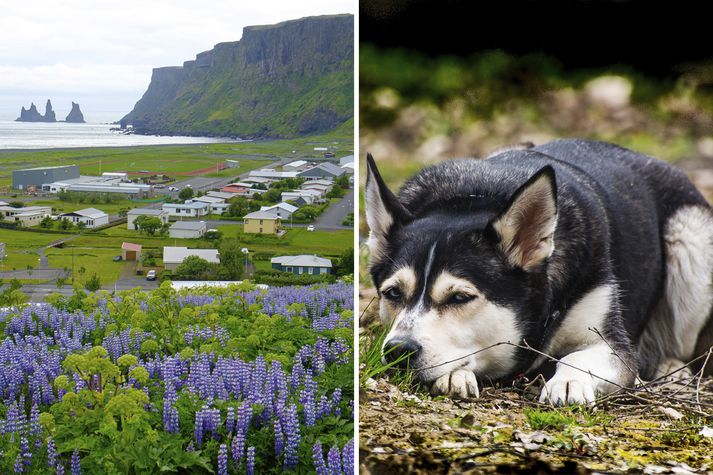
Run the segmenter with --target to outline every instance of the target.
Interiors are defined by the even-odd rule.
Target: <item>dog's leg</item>
[[[545,385],[541,393],[540,402],[556,405],[580,404],[594,403],[597,393],[607,394],[623,386],[627,386],[633,377],[628,372],[626,367],[621,360],[606,343],[601,342],[569,354],[560,359],[555,374]]]
[[[640,350],[653,355],[649,362],[652,367],[644,368],[643,374],[655,377],[667,375],[669,379],[690,377],[690,370],[682,370],[670,376],[671,371],[682,367],[695,356],[696,343],[708,320],[713,302],[713,214],[709,208],[698,206],[689,206],[679,210],[667,221],[664,235],[666,256],[665,302],[666,308],[662,311],[656,312],[641,337]]]

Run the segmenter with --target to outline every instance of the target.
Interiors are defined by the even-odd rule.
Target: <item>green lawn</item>
[[[24,168],[74,164],[79,165],[81,175],[99,175],[103,172],[125,171],[130,173],[144,171],[163,173],[179,179],[191,172],[203,170],[203,175],[227,177],[240,175],[254,169],[263,167],[278,159],[289,157],[296,160],[306,158],[318,158],[322,155],[312,149],[317,146],[333,145],[338,147],[338,156],[353,153],[353,141],[352,137],[335,134],[294,139],[233,143],[120,147],[50,150],[12,151],[0,151],[0,186],[10,186],[12,170]],[[228,159],[240,161],[240,167],[215,172],[216,166]]]
[[[74,266],[74,275],[75,283],[79,282],[83,284],[85,281],[95,273],[100,277],[102,285],[112,284],[118,279],[125,264],[124,262],[115,262],[111,259],[117,255],[121,255],[121,250],[103,248],[81,247],[72,246],[61,249],[52,248],[46,251],[50,267],[72,269]],[[84,267],[84,272],[80,271]]]

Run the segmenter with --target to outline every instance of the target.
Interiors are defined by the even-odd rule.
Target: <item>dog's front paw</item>
[[[432,393],[436,395],[444,394],[452,397],[465,399],[471,397],[479,398],[479,390],[475,376],[472,371],[464,370],[456,370],[440,377],[435,381],[432,387]]]
[[[540,403],[548,403],[557,406],[562,406],[570,404],[589,404],[595,401],[595,390],[593,378],[587,374],[580,372],[559,376],[556,373],[553,378],[546,382],[539,399]]]

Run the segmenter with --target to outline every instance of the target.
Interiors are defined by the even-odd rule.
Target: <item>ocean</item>
[[[0,150],[17,149],[81,148],[88,147],[112,147],[146,145],[177,144],[212,143],[232,142],[226,138],[195,137],[179,136],[156,136],[128,135],[110,130],[118,126],[107,123],[92,123],[78,124],[61,122],[51,123],[40,123],[18,122],[10,120],[0,120]]]

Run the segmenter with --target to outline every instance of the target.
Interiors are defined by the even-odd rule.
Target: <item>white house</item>
[[[6,221],[17,222],[21,226],[33,226],[37,225],[46,217],[51,215],[51,207],[45,206],[30,206],[18,208],[6,205],[2,205],[0,208],[0,217]]]
[[[305,182],[301,187],[302,190],[314,190],[319,192],[321,197],[324,197],[331,190],[332,186],[330,183],[330,185],[318,184],[314,184],[310,182]]]
[[[67,213],[60,214],[58,218],[62,219],[66,218],[74,224],[84,223],[87,228],[94,228],[109,224],[109,219],[108,214],[95,208],[87,208],[85,209],[79,210]]]
[[[281,200],[284,202],[297,199],[301,197],[309,204],[316,203],[322,199],[322,193],[316,190],[295,190],[291,191],[282,192],[281,196]]]
[[[254,170],[250,171],[249,176],[252,178],[258,177],[259,178],[267,178],[275,180],[280,180],[288,178],[296,178],[299,173],[295,171],[277,171],[273,169],[262,169],[258,170]]]
[[[199,217],[207,215],[209,213],[210,207],[208,203],[200,202],[193,202],[189,203],[184,203],[180,204],[170,203],[166,203],[162,205],[162,209],[168,212],[169,216],[182,217]]]
[[[170,226],[169,231],[169,236],[172,238],[200,238],[207,232],[207,224],[203,221],[177,221]]]
[[[222,198],[224,200],[228,200],[237,196],[239,196],[235,193],[218,191],[207,191],[206,196],[218,198]]]
[[[219,263],[219,252],[215,249],[190,249],[186,247],[179,247],[167,246],[163,248],[163,256],[164,268],[170,270],[175,270],[188,256],[196,256],[206,260],[210,263]]]
[[[289,220],[294,212],[298,210],[299,208],[288,203],[283,202],[272,206],[262,206],[260,209],[261,212],[269,213],[273,216],[281,218],[281,220]]]
[[[230,205],[224,198],[215,197],[206,195],[201,197],[193,198],[187,202],[200,202],[208,204],[209,208],[209,212],[215,214],[221,214],[226,211]]]
[[[312,255],[299,255],[295,256],[277,256],[271,259],[271,266],[274,269],[299,275],[302,274],[308,274],[315,275],[332,273],[332,264],[330,259],[323,258]]]
[[[167,224],[169,221],[169,215],[168,211],[162,209],[148,208],[135,208],[128,211],[127,216],[127,229],[131,230],[135,230],[136,228],[134,221],[140,216],[144,216],[155,217],[159,218],[163,224]]]

